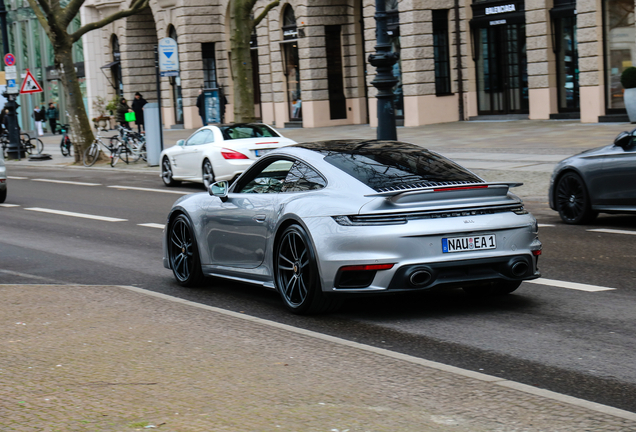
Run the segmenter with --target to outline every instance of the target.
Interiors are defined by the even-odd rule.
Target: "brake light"
[[[442,191],[464,190],[469,189],[477,189],[488,188],[488,186],[486,185],[479,185],[477,186],[468,186],[449,188],[438,188],[434,189],[435,192]]]
[[[275,141],[273,142],[260,142],[256,143],[257,145],[266,144],[277,144],[279,143]]]
[[[375,265],[360,265],[346,266],[341,268],[340,271],[368,271],[387,270],[392,268],[395,264],[377,264]]]
[[[532,253],[534,256],[538,256],[542,254],[542,250],[533,250]]]
[[[249,159],[247,156],[242,153],[232,150],[225,148],[224,147],[221,151],[221,155],[222,155],[224,159]]]

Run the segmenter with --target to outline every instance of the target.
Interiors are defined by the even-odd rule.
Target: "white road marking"
[[[138,224],[138,226],[150,227],[153,228],[164,229],[165,225],[164,224],[152,223],[144,223],[142,224]]]
[[[16,204],[12,204],[2,203],[4,204],[0,204],[0,207],[18,207],[20,206]]]
[[[593,232],[607,233],[616,234],[636,235],[636,231],[623,230],[609,229],[590,229],[586,231]]]
[[[8,176],[7,175],[7,179],[16,180],[28,180],[28,178],[26,177],[9,176]]]
[[[39,208],[25,208],[25,210],[61,215],[82,218],[98,220],[109,222],[120,222],[127,221],[127,219],[114,218],[110,217],[94,215],[79,213],[57,210],[43,208]]]
[[[91,183],[80,182],[70,181],[59,180],[47,179],[32,179],[32,181],[41,182],[57,183],[64,184],[68,184],[86,186],[101,186],[101,184]]]
[[[184,195],[192,193],[192,192],[179,191],[169,190],[157,189],[137,187],[127,186],[112,185],[107,187],[112,188],[127,190],[133,190],[153,192],[176,194]]]
[[[545,227],[555,227],[555,225],[553,224],[538,224],[539,229],[540,228]]]
[[[571,282],[554,280],[542,278],[526,281],[524,282],[537,284],[557,287],[589,292],[596,292],[614,290],[616,288],[612,288],[599,286],[584,284]]]

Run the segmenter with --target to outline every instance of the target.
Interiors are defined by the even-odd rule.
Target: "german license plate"
[[[449,238],[442,238],[442,253],[448,253],[469,251],[493,249],[496,249],[496,235],[484,235],[482,236],[461,237]]]
[[[255,150],[255,153],[256,157],[259,157],[267,153],[268,153],[274,149],[262,149],[260,150]]]

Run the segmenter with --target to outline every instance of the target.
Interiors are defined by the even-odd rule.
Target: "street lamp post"
[[[399,58],[399,53],[392,52],[391,45],[387,31],[387,17],[385,0],[376,0],[376,10],[375,14],[376,26],[376,43],[375,47],[376,53],[369,55],[369,63],[376,68],[376,75],[371,84],[375,86],[378,91],[377,96],[377,117],[378,121],[377,136],[377,140],[397,140],[397,136],[395,116],[393,100],[394,99],[393,88],[398,81],[394,76],[392,72],[392,68]]]
[[[8,158],[15,158],[19,159],[25,153],[20,149],[19,142],[19,134],[16,111],[18,106],[16,101],[17,97],[17,94],[5,92],[3,95],[8,101],[5,107],[8,111],[6,115],[8,121],[7,124],[9,145],[8,152]],[[9,54],[9,43],[6,18],[7,12],[5,5],[4,0],[0,0],[0,24],[2,35],[4,55]]]

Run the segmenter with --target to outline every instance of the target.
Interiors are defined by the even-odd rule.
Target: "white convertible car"
[[[166,186],[174,186],[183,181],[189,181],[203,183],[207,189],[213,182],[226,180],[230,181],[237,177],[262,155],[274,149],[297,143],[292,140],[284,137],[270,126],[257,123],[245,123],[203,127],[196,131],[188,139],[177,141],[176,145],[164,150],[161,154],[161,176]]]

